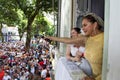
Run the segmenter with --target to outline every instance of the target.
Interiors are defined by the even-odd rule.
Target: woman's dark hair
[[[91,15],[87,15],[83,17],[83,19],[87,19],[88,21],[92,23],[97,22],[95,18]]]
[[[81,32],[81,29],[77,27],[75,27],[71,29],[74,30],[78,33],[81,33],[80,30]]]
[[[95,14],[94,13],[90,13],[88,14],[82,17],[84,18],[81,20],[86,19],[90,22],[93,23],[97,22],[98,26],[98,28],[100,31],[104,31],[104,23],[102,19],[103,18],[101,18]]]

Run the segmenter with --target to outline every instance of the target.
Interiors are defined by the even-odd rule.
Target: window
[[[75,8],[73,12],[75,12],[73,16],[74,18],[74,22],[75,20],[74,25],[76,27],[81,27],[81,22],[83,15],[84,15],[89,12],[91,12],[91,0],[76,0],[75,5],[74,4]]]

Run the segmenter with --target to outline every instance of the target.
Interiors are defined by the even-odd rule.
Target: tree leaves
[[[30,39],[31,35],[32,37],[32,33],[34,34],[36,28],[38,28],[36,33],[42,31],[46,31],[46,33],[51,34],[54,29],[53,27],[53,29],[49,26],[51,26],[45,19],[44,21],[44,17],[43,12],[50,12],[48,13],[55,11],[53,12],[57,12],[58,6],[58,0],[0,0],[0,9],[1,7],[0,14],[0,23],[4,23],[8,25],[18,25],[19,30],[20,34],[23,32],[27,31],[27,39]],[[29,41],[31,40],[28,40],[27,44],[28,46],[30,42]],[[42,19],[43,17],[43,21]],[[32,31],[34,32],[31,32]]]

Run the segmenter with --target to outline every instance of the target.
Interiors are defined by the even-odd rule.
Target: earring
[[[96,29],[95,27],[94,29],[94,34],[96,35],[97,34]]]

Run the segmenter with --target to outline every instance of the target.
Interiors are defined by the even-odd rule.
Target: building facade
[[[104,27],[105,25],[104,32],[105,33],[104,36],[105,36],[104,41],[103,63],[102,80],[119,80],[120,78],[120,65],[118,61],[120,60],[120,48],[119,50],[120,44],[120,37],[119,39],[120,33],[120,26],[119,28],[120,22],[119,23],[120,15],[120,8],[119,10],[120,4],[120,0],[59,0],[59,19],[58,31],[58,36],[61,37],[70,37],[70,31],[72,27],[81,27],[81,19],[83,15],[89,12],[91,12],[95,13],[101,17],[103,18],[104,22]],[[66,46],[65,44],[61,43],[60,42],[59,48],[62,55],[64,55],[65,54]]]

